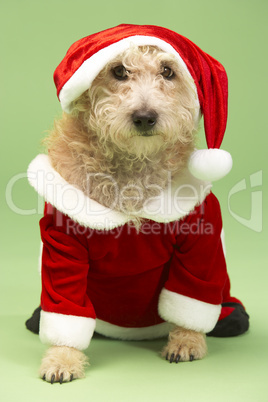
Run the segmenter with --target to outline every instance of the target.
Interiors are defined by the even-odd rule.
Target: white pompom
[[[227,151],[215,148],[213,149],[206,149],[198,150],[194,151],[190,157],[188,167],[192,175],[199,179],[207,181],[215,181],[220,179],[229,173],[232,168],[232,164],[233,164],[231,155]]]

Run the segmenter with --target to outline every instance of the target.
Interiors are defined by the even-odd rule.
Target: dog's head
[[[110,147],[115,147],[122,151],[142,158],[151,156],[159,151],[163,152],[166,148],[175,147],[185,152],[186,147],[191,152],[196,125],[195,112],[196,104],[195,95],[188,77],[179,65],[174,56],[162,51],[156,47],[148,46],[137,46],[133,45],[106,65],[95,79],[89,89],[72,104],[72,114],[79,114],[88,130],[97,134],[100,142]]]

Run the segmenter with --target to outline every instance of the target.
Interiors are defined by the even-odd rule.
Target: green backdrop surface
[[[118,1],[18,0],[2,1],[0,14],[1,68],[0,80],[1,193],[0,372],[0,399],[5,402],[25,400],[32,401],[158,401],[168,399],[184,401],[245,401],[268,402],[267,382],[268,364],[267,332],[268,328],[267,311],[267,184],[267,31],[268,3],[264,0],[227,0],[147,1],[137,0],[133,2]],[[163,347],[165,340],[149,342],[122,342],[96,337],[87,352],[91,362],[86,379],[63,385],[49,385],[39,379],[37,373],[40,360],[45,348],[36,336],[25,330],[24,321],[39,303],[40,283],[37,267],[40,240],[38,224],[43,204],[28,184],[25,173],[29,162],[42,150],[40,142],[60,111],[52,78],[53,71],[73,42],[81,37],[121,23],[148,24],[161,25],[174,30],[187,37],[220,61],[226,68],[229,79],[229,117],[223,148],[231,152],[234,160],[233,170],[227,177],[214,185],[214,191],[221,203],[226,237],[228,269],[231,277],[233,294],[243,300],[251,317],[251,330],[239,338],[221,339],[208,339],[209,355],[203,361],[170,365],[161,359],[158,352]],[[201,128],[200,139],[204,143],[204,134]]]

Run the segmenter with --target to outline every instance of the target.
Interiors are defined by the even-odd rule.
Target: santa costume
[[[45,200],[45,211],[40,223],[42,243],[42,257],[41,261],[42,283],[41,305],[27,322],[27,327],[34,332],[39,332],[41,340],[46,344],[70,346],[82,350],[87,348],[95,330],[103,335],[124,339],[151,339],[166,335],[176,325],[216,336],[234,336],[245,332],[249,325],[248,316],[242,303],[230,295],[230,283],[226,267],[220,206],[216,198],[211,192],[211,182],[225,176],[232,168],[232,159],[229,153],[219,149],[226,129],[228,88],[226,73],[222,65],[185,37],[162,27],[128,25],[124,24],[86,37],[73,44],[55,72],[54,79],[62,109],[68,114],[71,110],[73,101],[89,88],[94,79],[106,64],[132,44],[157,46],[164,51],[173,54],[187,75],[196,101],[194,116],[196,120],[203,114],[208,149],[195,151],[190,157],[188,167],[171,181],[157,199],[151,200],[139,214],[144,220],[139,232],[130,224],[131,218],[122,212],[109,209],[86,196],[83,192],[65,181],[53,168],[47,155],[38,155],[29,166],[28,173],[29,182]]]

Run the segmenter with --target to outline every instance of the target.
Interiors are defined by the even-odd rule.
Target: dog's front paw
[[[206,355],[207,351],[207,347],[205,338],[205,334],[194,331],[185,329],[180,327],[176,327],[175,329],[171,331],[169,335],[169,339],[168,343],[162,352],[162,356],[166,358],[170,363],[174,362],[177,363],[180,361],[191,361],[201,359]]]
[[[83,378],[85,375],[85,368],[88,364],[87,358],[84,353],[74,348],[62,346],[51,346],[47,351],[42,361],[39,373],[41,378],[46,381],[52,384],[55,382],[60,382],[60,384],[71,381],[74,379]]]

